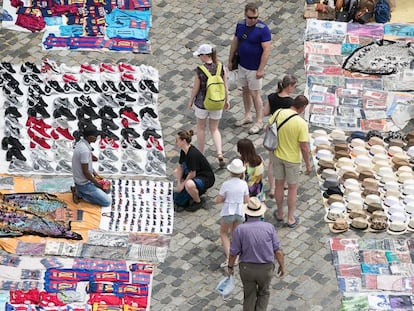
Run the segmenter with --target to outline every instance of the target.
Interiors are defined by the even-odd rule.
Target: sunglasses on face
[[[253,20],[254,19],[258,19],[259,16],[246,16],[246,18]]]

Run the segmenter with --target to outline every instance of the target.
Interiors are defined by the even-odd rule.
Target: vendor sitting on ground
[[[91,143],[96,142],[99,132],[95,126],[90,125],[83,130],[83,136],[75,146],[72,159],[72,172],[75,186],[71,187],[73,202],[77,204],[81,198],[82,199],[90,203],[99,205],[103,207],[107,207],[111,205],[111,200],[107,193],[103,189],[103,184],[100,180],[101,178],[94,170],[92,165],[93,157]]]
[[[191,129],[190,131],[180,131],[176,137],[176,146],[181,149],[179,163],[178,167],[174,170],[174,175],[177,180],[176,192],[174,194],[174,202],[177,206],[176,211],[180,212],[184,210],[193,211],[200,209],[204,203],[200,196],[206,192],[206,190],[210,188],[214,185],[215,179],[214,173],[209,163],[203,154],[195,147],[191,144],[191,140],[194,133]]]

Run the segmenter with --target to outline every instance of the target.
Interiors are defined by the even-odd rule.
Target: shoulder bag
[[[244,40],[246,40],[250,32],[253,30],[254,26],[250,27],[248,27],[239,40],[238,38],[238,44],[237,49],[238,49],[238,48]],[[237,50],[235,51],[232,60],[232,70],[236,70],[238,68],[239,60],[239,56]]]
[[[281,110],[279,110],[275,118],[274,122],[265,129],[265,134],[264,138],[263,143],[264,148],[270,151],[273,151],[277,149],[278,145],[278,131],[287,121],[293,117],[299,115],[296,113],[294,114],[285,119],[280,125],[277,125],[277,119],[279,114]]]

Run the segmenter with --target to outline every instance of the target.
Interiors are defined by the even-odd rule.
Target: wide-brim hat
[[[332,222],[339,218],[344,218],[345,214],[346,213],[342,210],[338,208],[332,208],[334,209],[329,209],[326,214],[324,220],[327,222]]]
[[[358,146],[363,147],[366,151],[365,146],[365,141],[359,138],[355,138],[351,140],[350,144],[350,148],[354,148]]]
[[[382,210],[379,210],[372,212],[372,214],[371,218],[385,219],[383,220],[387,221],[388,219],[388,217],[386,213]]]
[[[389,223],[387,231],[390,234],[402,234],[406,232],[407,230],[407,225],[405,222],[395,221],[389,221]]]
[[[388,196],[386,197],[385,197],[383,202],[386,207],[389,208],[393,205],[395,204],[399,204],[400,201],[398,197],[394,196]]]
[[[321,175],[320,173],[322,179],[335,178],[337,178],[337,172],[333,169],[327,168],[329,169],[324,169],[321,173]]]
[[[359,217],[362,217],[367,218],[367,216],[365,212],[362,208],[356,208],[349,211],[349,217],[352,219]]]
[[[349,167],[353,167],[354,165],[354,160],[347,157],[344,157],[342,158],[337,159],[336,163],[336,167],[339,168],[346,166]]]
[[[392,190],[394,190],[399,191],[400,185],[397,181],[390,181],[386,183],[385,183],[383,187],[385,191]]]
[[[388,155],[392,157],[395,154],[402,153],[403,151],[404,150],[400,147],[396,146],[392,146],[388,148]]]
[[[334,157],[336,160],[343,157],[347,157],[350,158],[350,156],[348,150],[344,150],[342,149],[340,150],[335,150],[335,154]]]
[[[346,199],[348,202],[352,200],[363,200],[362,196],[361,191],[353,191],[355,192],[351,192],[347,193],[346,198]]]
[[[323,136],[328,136],[327,132],[325,130],[321,129],[316,129],[318,130],[314,130],[311,135],[311,137],[315,139],[316,137]]]
[[[384,209],[381,204],[382,203],[371,203],[367,204],[367,211],[371,213],[375,212],[376,211],[384,211]]]
[[[336,187],[335,187],[327,189],[323,194],[323,197],[327,199],[333,194],[338,194],[343,196],[343,192],[342,191],[339,187],[340,186]]]
[[[256,197],[250,197],[249,202],[243,205],[243,209],[244,213],[250,216],[255,217],[259,217],[263,215],[266,211],[267,209],[266,205],[262,202]]]
[[[349,148],[347,143],[335,143],[334,146],[334,151],[336,152],[341,150],[344,151],[346,151],[348,155],[349,153]]]
[[[352,148],[351,152],[351,156],[355,158],[362,155],[366,156],[368,155],[368,151],[364,146],[356,145],[356,146]]]
[[[374,178],[375,176],[373,171],[371,170],[363,170],[359,172],[358,180],[361,181],[362,181],[367,178]]]
[[[365,187],[362,193],[362,196],[365,197],[368,195],[372,194],[379,195],[380,195],[380,193],[378,189],[378,187]]]
[[[244,172],[245,172],[246,168],[243,163],[242,160],[238,159],[233,159],[229,165],[227,165],[227,169],[232,173],[236,174],[240,174]]]
[[[384,144],[384,143],[383,139],[376,136],[374,136],[370,138],[367,143],[367,147],[369,148],[375,145],[378,145],[383,146]]]
[[[381,218],[377,218],[371,217],[370,222],[370,229],[374,231],[375,232],[382,231],[386,230],[388,226],[387,222],[388,221]]]
[[[411,172],[413,171],[411,167],[407,165],[403,166],[401,166],[398,168],[396,173],[398,177],[398,174],[405,171],[406,172]]]
[[[344,218],[338,218],[333,222],[335,223],[331,223],[328,225],[331,232],[334,233],[341,233],[345,232],[349,229],[349,225],[346,219]]]
[[[373,145],[369,150],[369,155],[371,156],[375,156],[377,154],[386,154],[386,150],[384,146],[380,145]]]
[[[325,179],[323,183],[320,187],[321,190],[324,191],[328,190],[329,188],[333,188],[339,186],[339,182],[336,176],[334,177],[330,177]]]
[[[323,159],[328,160],[333,160],[334,156],[334,155],[330,150],[322,149],[317,152],[316,153],[315,158],[319,160]]]
[[[378,183],[376,179],[374,178],[365,178],[362,182],[362,186],[363,188],[370,187],[374,188],[374,187],[378,188]]]
[[[393,138],[389,140],[389,146],[397,146],[403,148],[404,148],[405,144],[403,140],[401,139],[395,138]]]
[[[349,200],[347,206],[346,206],[348,211],[350,211],[358,209],[363,209],[363,202],[362,198],[360,199],[355,199]]]
[[[318,162],[318,166],[322,169],[329,168],[333,169],[335,168],[335,164],[333,160],[321,159]]]
[[[375,165],[379,162],[387,162],[387,165],[389,165],[390,161],[389,163],[389,159],[387,155],[388,154],[381,153],[377,153],[379,154],[375,154],[372,159],[372,163]]]
[[[406,213],[410,215],[412,215],[414,212],[414,202],[409,202],[409,203],[404,205]]]
[[[414,177],[412,173],[408,172],[401,172],[398,176],[398,180],[400,183],[404,183],[407,180],[413,179]]]
[[[367,229],[369,227],[369,223],[366,217],[355,217],[357,218],[353,218],[351,223],[351,227],[355,228],[353,229],[363,230]]]
[[[407,141],[411,139],[414,139],[414,130],[413,130],[409,132],[408,132],[405,137],[406,142]]]
[[[331,143],[328,136],[319,136],[315,138],[314,139],[313,145],[315,146],[324,145],[331,145]]]
[[[366,140],[366,134],[362,131],[353,131],[350,135],[347,140],[349,141],[347,142],[351,142],[353,139],[357,138],[362,140]]]
[[[340,139],[344,138],[346,141],[346,134],[343,130],[339,129],[334,129],[329,133],[329,137],[333,140],[334,139]]]
[[[344,201],[343,196],[342,196],[338,194],[332,194],[332,196],[331,194],[327,200],[327,202],[328,206],[335,202],[339,202],[343,203]]]
[[[400,197],[401,194],[399,188],[398,190],[396,189],[387,189],[389,190],[385,190],[384,197],[385,198],[389,196]]]

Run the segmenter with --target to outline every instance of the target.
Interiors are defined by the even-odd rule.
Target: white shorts
[[[262,88],[262,83],[263,79],[257,79],[256,76],[257,70],[249,70],[244,68],[239,65],[238,72],[239,87],[248,87],[249,90],[261,90]]]
[[[209,118],[213,120],[220,120],[222,117],[223,110],[211,110],[201,109],[194,105],[195,116],[199,119],[204,119]]]

